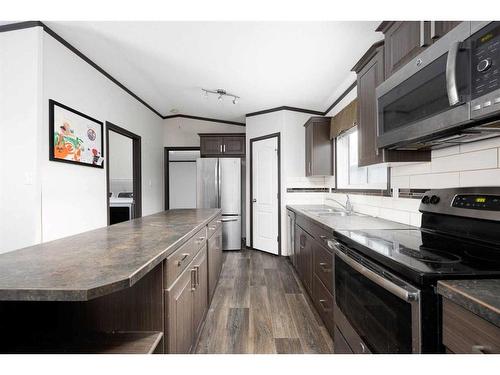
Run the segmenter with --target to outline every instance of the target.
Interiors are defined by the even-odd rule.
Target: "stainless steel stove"
[[[383,353],[397,353],[442,352],[441,335],[441,303],[435,289],[438,280],[474,278],[500,278],[500,187],[495,187],[430,190],[422,199],[420,210],[422,214],[422,228],[391,230],[341,230],[336,232],[335,257],[335,320],[339,323],[338,330],[341,337],[364,351]]]

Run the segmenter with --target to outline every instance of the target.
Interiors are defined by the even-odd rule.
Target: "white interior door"
[[[252,228],[253,232],[253,248],[278,255],[278,184],[278,145],[277,137],[266,139],[253,142],[252,151],[252,192],[251,203],[253,206]]]

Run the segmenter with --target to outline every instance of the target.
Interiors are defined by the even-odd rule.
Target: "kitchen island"
[[[96,351],[105,346],[105,352],[115,352],[112,348],[121,347],[126,348],[125,352],[162,352],[169,351],[167,326],[171,317],[168,310],[172,303],[170,293],[178,281],[196,270],[196,283],[191,289],[205,295],[197,305],[205,305],[197,319],[202,321],[208,303],[207,290],[208,277],[207,260],[211,255],[207,248],[208,237],[220,231],[221,223],[219,209],[183,210],[171,210],[7,253],[0,255],[0,313],[2,330],[7,335],[0,348],[0,352],[92,352],[94,342]],[[190,299],[184,309],[194,309],[195,301]],[[81,338],[83,349],[78,346],[76,338]]]

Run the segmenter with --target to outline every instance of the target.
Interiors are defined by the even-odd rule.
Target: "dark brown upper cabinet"
[[[376,30],[383,32],[385,40],[384,46],[385,58],[384,70],[386,79],[417,55],[436,40],[440,38],[460,23],[462,21],[383,21]]]
[[[305,130],[305,176],[328,176],[333,175],[333,156],[334,154],[333,143],[330,139],[330,127],[331,117],[312,117],[304,124]]]
[[[376,30],[383,32],[385,40],[384,46],[385,58],[384,70],[386,79],[418,54],[427,46],[431,43],[430,32],[430,26],[428,22],[422,21],[383,21]]]
[[[245,157],[245,133],[200,133],[200,151],[201,157]]]
[[[437,40],[443,36],[463,21],[430,21],[430,36],[433,41]]]
[[[377,126],[376,91],[376,87],[384,81],[384,41],[380,41],[372,45],[369,49],[352,69],[357,75],[357,116],[358,138],[358,166],[365,166],[387,162],[429,161],[431,156],[430,151],[403,151],[379,149],[377,146],[377,137],[378,133]]]

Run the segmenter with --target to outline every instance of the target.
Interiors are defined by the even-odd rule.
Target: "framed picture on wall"
[[[51,99],[49,101],[49,160],[100,168],[104,168],[103,129],[103,123],[93,118]]]

